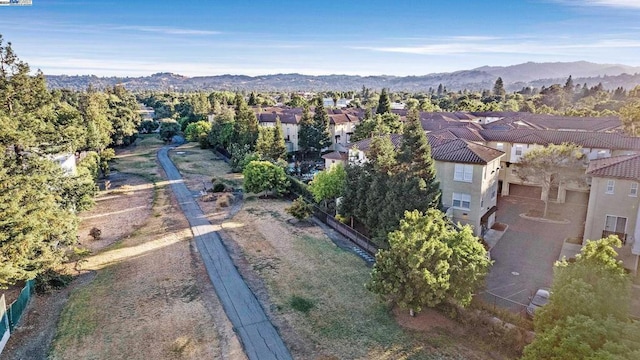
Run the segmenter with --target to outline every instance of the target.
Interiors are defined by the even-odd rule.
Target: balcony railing
[[[627,240],[627,235],[626,233],[622,233],[609,231],[603,230],[602,234],[602,238],[605,238],[611,235],[616,235],[622,241],[623,245],[625,245]]]

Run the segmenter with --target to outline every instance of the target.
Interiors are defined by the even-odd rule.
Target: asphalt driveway
[[[542,209],[544,205],[542,201],[529,198],[514,196],[506,196],[498,198],[497,222],[508,224],[509,228],[491,252],[494,264],[487,279],[487,286],[483,296],[488,303],[507,308],[519,312],[525,310],[520,304],[528,304],[529,298],[537,288],[551,286],[553,275],[553,265],[557,260],[561,250],[564,239],[568,237],[581,236],[586,216],[586,206],[575,204],[550,204],[549,211],[560,214],[562,218],[569,220],[570,224],[557,224],[541,222],[520,217],[520,214],[525,213],[531,209]]]

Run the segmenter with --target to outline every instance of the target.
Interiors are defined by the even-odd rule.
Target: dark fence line
[[[1,353],[12,332],[19,322],[19,321],[27,307],[33,293],[34,287],[34,280],[28,280],[20,293],[19,297],[5,309],[4,294],[0,297],[0,353]]]
[[[375,258],[375,256],[380,247],[367,237],[361,233],[347,225],[339,221],[332,215],[324,211],[317,205],[313,204],[313,208],[314,216],[322,222],[348,239],[367,253]]]
[[[18,298],[8,307],[7,312],[9,319],[10,330],[12,331],[17,325],[27,306],[30,300],[33,293],[34,287],[34,280],[28,280],[25,285],[20,294]]]

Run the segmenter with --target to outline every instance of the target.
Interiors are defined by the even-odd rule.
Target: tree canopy
[[[481,283],[488,271],[490,264],[483,246],[473,234],[470,226],[465,226],[459,231],[455,230],[441,211],[430,209],[423,213],[416,210],[406,212],[400,223],[400,229],[389,233],[389,249],[378,252],[370,281],[367,285],[368,289],[404,308],[419,311],[424,307],[433,307],[445,301],[466,305],[471,301],[473,293]]]
[[[284,170],[280,167],[268,161],[250,161],[243,170],[244,180],[244,187],[247,192],[258,193],[264,192],[279,196],[285,192],[289,184]]]
[[[562,261],[556,264],[549,303],[535,313],[534,323],[536,334],[534,341],[525,348],[524,359],[636,359],[640,354],[640,323],[629,320],[629,307],[631,302],[630,279],[620,261],[616,259],[617,254],[614,248],[622,246],[620,240],[613,235],[607,238],[595,241],[588,241],[574,262]]]
[[[548,201],[549,193],[552,186],[573,181],[577,182],[584,181],[584,155],[580,146],[569,143],[564,143],[559,145],[553,144],[543,147],[535,148],[522,156],[516,166],[518,176],[525,181],[530,181],[542,184],[542,194],[545,205],[543,217],[547,217]]]

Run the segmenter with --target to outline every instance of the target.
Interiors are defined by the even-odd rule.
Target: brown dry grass
[[[84,270],[94,270],[98,273],[92,282],[72,294],[61,316],[50,357],[54,359],[88,358],[95,359],[190,359],[213,358],[244,359],[241,347],[219,302],[192,242],[188,222],[178,207],[167,182],[157,181],[151,188],[153,192],[151,214],[133,233],[101,251],[84,259],[81,265]],[[135,173],[149,180],[161,180],[161,174],[155,161],[155,153],[162,143],[146,139],[135,148],[120,154],[116,164],[120,172]],[[110,211],[133,204],[130,198],[138,193],[135,188],[144,184],[134,183],[117,197],[111,199],[114,204]],[[108,221],[112,220],[112,216],[98,216],[90,219]],[[126,213],[133,217],[139,215],[140,208]],[[151,202],[148,196],[142,197]]]
[[[418,359],[449,358],[481,359],[496,358],[495,354],[485,355],[484,351],[466,338],[454,322],[445,319],[435,311],[426,314],[406,325],[410,330],[403,329],[394,316],[376,297],[365,289],[364,285],[368,279],[370,270],[360,258],[339,248],[328,238],[320,227],[296,227],[286,221],[291,217],[283,211],[291,203],[277,200],[253,200],[245,203],[244,207],[233,219],[223,223],[222,228],[238,245],[249,266],[262,280],[266,289],[266,307],[271,310],[287,344],[293,349],[295,357],[307,359],[392,359],[413,358]],[[305,299],[313,304],[313,308],[306,314],[296,310],[291,300],[295,297]],[[398,321],[405,322],[406,318],[399,314]],[[420,325],[420,322],[434,323],[430,326]]]

